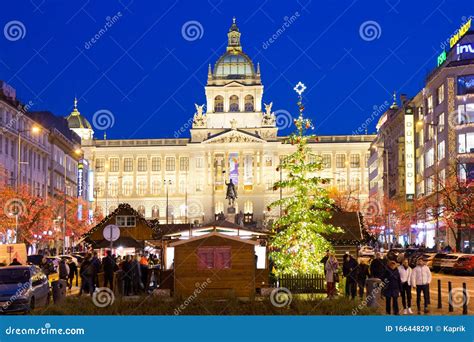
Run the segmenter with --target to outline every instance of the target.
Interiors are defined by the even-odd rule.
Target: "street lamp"
[[[419,126],[426,125],[434,129],[433,140],[434,138],[434,162],[435,170],[434,168],[435,181],[435,185],[436,189],[435,190],[436,212],[435,219],[436,217],[435,240],[435,248],[438,249],[439,239],[439,185],[438,162],[438,123],[431,122],[425,122],[419,119],[416,124]]]

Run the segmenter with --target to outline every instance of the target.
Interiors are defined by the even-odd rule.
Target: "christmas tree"
[[[316,137],[305,133],[313,128],[311,120],[304,117],[304,108],[301,94],[305,88],[301,81],[295,88],[299,95],[297,104],[299,109],[298,119],[293,120],[297,130],[289,136],[287,142],[296,147],[295,151],[281,160],[280,167],[286,174],[285,178],[274,184],[274,190],[282,189],[288,191],[289,195],[270,204],[269,209],[280,207],[284,210],[280,218],[275,221],[272,227],[271,251],[270,255],[274,263],[276,274],[318,273],[322,272],[323,266],[320,262],[327,249],[331,249],[331,245],[324,236],[341,230],[326,223],[330,218],[333,206],[326,190],[323,185],[329,181],[315,174],[323,168],[321,158],[312,152],[308,145],[308,141]]]

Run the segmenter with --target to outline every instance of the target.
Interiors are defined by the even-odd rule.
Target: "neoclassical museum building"
[[[113,211],[121,203],[126,202],[147,218],[157,218],[162,223],[198,223],[214,221],[216,215],[222,212],[227,215],[229,204],[226,199],[226,184],[231,178],[236,187],[238,197],[235,202],[236,213],[244,213],[245,222],[259,225],[280,214],[279,210],[267,211],[268,204],[287,194],[273,190],[273,183],[286,175],[278,168],[280,159],[292,152],[293,146],[285,142],[285,137],[278,134],[278,115],[272,111],[272,103],[262,106],[263,87],[259,64],[255,66],[249,56],[243,52],[240,39],[241,35],[235,21],[228,31],[228,44],[225,52],[209,70],[205,87],[206,105],[196,106],[189,138],[105,140],[92,139],[92,129],[84,117],[77,118],[80,113],[76,110],[74,122],[70,123],[71,128],[81,136],[85,159],[89,161],[89,175],[90,199],[94,207],[105,215]],[[374,139],[374,135],[349,135],[345,136],[319,136],[317,140],[311,142],[311,148],[322,157],[324,168],[321,175],[330,179],[330,185],[343,192],[350,191],[351,196],[363,202],[368,198],[368,174],[367,163],[370,144]]]

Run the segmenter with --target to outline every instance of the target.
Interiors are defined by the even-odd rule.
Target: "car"
[[[72,262],[71,261],[75,263],[78,267],[80,264],[77,257],[76,257],[72,255],[60,255],[59,256],[61,259],[65,259],[67,263],[68,262]]]
[[[369,246],[362,246],[359,251],[359,256],[364,257],[373,257],[375,254],[375,250],[373,247]]]
[[[31,265],[25,266],[9,266],[0,268],[0,313],[17,312],[28,312],[41,305],[48,305],[50,301],[50,289],[47,277],[38,266]]]
[[[469,274],[474,275],[474,255],[470,254],[464,254],[458,258],[454,265],[454,272],[457,273],[465,273]]]
[[[432,264],[432,269],[434,273],[440,272],[441,268],[441,263],[443,259],[447,256],[447,253],[436,253],[433,259]]]
[[[464,254],[456,253],[449,253],[451,254],[447,254],[443,259],[442,257],[440,265],[440,270],[446,272],[450,272],[454,270],[454,266],[458,260]]]
[[[437,253],[435,253],[416,252],[409,257],[409,266],[413,268],[416,267],[417,262],[421,257],[425,262],[427,267],[428,266],[431,270],[432,266],[433,260],[436,254]]]

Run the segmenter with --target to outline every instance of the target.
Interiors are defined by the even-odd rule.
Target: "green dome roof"
[[[92,129],[91,125],[85,117],[81,115],[77,108],[77,99],[75,99],[74,104],[74,109],[66,119],[68,123],[69,128],[72,129],[81,128]]]

